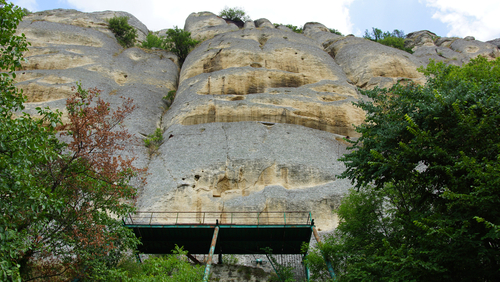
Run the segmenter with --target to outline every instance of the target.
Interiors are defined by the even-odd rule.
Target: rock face
[[[134,98],[138,108],[125,124],[133,134],[143,138],[161,127],[164,141],[155,153],[143,147],[136,151],[139,157],[137,165],[150,169],[146,186],[139,191],[138,209],[145,211],[311,211],[319,229],[328,230],[336,227],[337,219],[332,212],[351,185],[349,181],[337,177],[346,168],[336,160],[346,152],[345,136],[358,137],[353,127],[363,122],[365,113],[351,104],[364,98],[357,88],[388,87],[402,80],[423,84],[425,79],[416,69],[432,58],[451,64],[461,64],[478,55],[496,58],[499,50],[495,45],[470,39],[439,38],[427,30],[409,34],[407,44],[415,51],[414,55],[357,37],[333,34],[322,24],[310,22],[305,25],[303,34],[298,34],[283,26],[276,28],[266,19],[245,22],[243,29],[209,12],[192,13],[186,20],[185,28],[196,39],[203,41],[189,54],[180,70],[176,55],[160,50],[149,50],[138,48],[123,49],[107,28],[105,19],[116,15],[129,17],[129,23],[138,29],[139,39],[144,39],[149,30],[131,15],[121,12],[82,13],[74,10],[53,10],[28,15],[19,26],[18,32],[25,33],[32,46],[26,56],[28,60],[18,73],[17,84],[28,97],[27,109],[33,113],[35,107],[44,106],[64,110],[64,103],[76,81],[81,81],[84,88],[96,87],[102,90],[101,97],[117,107],[121,96]],[[169,110],[161,99],[171,90],[177,90],[175,99]]]
[[[149,166],[151,175],[139,201],[140,209],[195,211],[207,210],[224,211],[258,211],[311,210],[325,228],[332,228],[336,222],[330,211],[337,205],[340,197],[350,185],[344,180],[338,180],[336,176],[343,168],[336,160],[346,149],[341,137],[355,134],[352,125],[361,123],[365,115],[350,103],[361,98],[355,87],[349,84],[342,70],[329,55],[322,50],[317,42],[301,35],[269,27],[244,29],[220,34],[202,43],[189,54],[182,68],[175,100],[164,118],[165,142]]]
[[[130,132],[138,136],[144,136],[152,133],[158,126],[165,108],[162,104],[162,97],[170,90],[176,89],[179,72],[176,55],[158,50],[154,51],[137,48],[122,49],[107,27],[105,19],[118,15],[128,16],[131,24],[140,30],[139,34],[147,34],[147,28],[131,15],[123,12],[110,12],[84,13],[73,10],[53,10],[30,14],[18,26],[18,33],[24,33],[31,44],[29,51],[25,55],[27,61],[23,65],[23,70],[19,71],[16,79],[18,88],[23,89],[28,101],[26,107],[28,112],[35,113],[35,108],[40,106],[65,111],[65,99],[70,96],[77,81],[81,81],[83,88],[96,87],[102,91],[101,98],[111,103],[112,107],[117,107],[121,102],[120,96],[133,98],[138,108],[125,122]],[[138,165],[145,167],[149,161],[145,148],[140,147]]]

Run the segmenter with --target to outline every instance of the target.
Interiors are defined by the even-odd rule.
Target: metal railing
[[[310,225],[312,220],[310,211],[293,211],[271,212],[216,212],[212,211],[200,212],[169,212],[147,211],[137,211],[136,213],[130,214],[123,220],[126,225],[212,225],[218,223],[224,225]]]

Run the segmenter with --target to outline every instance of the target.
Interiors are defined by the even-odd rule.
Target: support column
[[[321,252],[323,256],[329,272],[330,273],[330,277],[335,280],[336,279],[336,275],[335,274],[332,266],[328,258]],[[317,242],[319,243],[321,242],[320,239],[319,235],[314,225],[310,226],[312,227],[313,233]]]
[[[214,252],[215,252],[215,246],[217,241],[219,229],[218,221],[215,227],[213,236],[211,244],[209,251],[209,253],[205,269],[204,276],[202,281],[205,282],[207,282],[210,274],[211,265]]]
[[[307,265],[306,261],[307,257],[307,253],[305,254],[304,254],[303,258],[303,262],[305,269],[306,281],[309,282],[310,280],[310,271]]]

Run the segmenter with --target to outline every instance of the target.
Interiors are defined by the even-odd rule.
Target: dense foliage
[[[380,43],[384,45],[392,47],[411,53],[414,52],[410,49],[404,47],[405,33],[401,30],[395,29],[392,33],[387,31],[385,32],[377,28],[372,28],[372,33],[365,29],[365,34],[363,37],[370,40]]]
[[[171,52],[175,54],[178,58],[181,65],[184,61],[189,53],[199,42],[199,41],[191,38],[191,33],[178,28],[176,25],[173,29],[168,29],[165,36],[160,36],[153,33],[149,33],[145,41],[143,42],[141,47],[146,48],[157,48],[166,50]]]
[[[106,273],[100,276],[95,277],[98,281],[121,282],[154,282],[158,281],[165,282],[184,282],[201,281],[204,273],[204,267],[200,265],[193,265],[187,260],[186,256],[188,252],[181,247],[176,246],[171,255],[159,256],[152,256],[141,263],[133,260],[132,258],[125,259],[120,262],[117,267]]]
[[[131,231],[123,227],[122,223],[117,219],[132,211],[135,190],[128,182],[141,171],[132,165],[133,159],[118,156],[133,139],[120,125],[134,107],[131,100],[125,100],[122,107],[112,112],[109,104],[96,97],[99,93],[96,89],[84,90],[78,83],[75,95],[67,100],[68,124],[63,126],[60,121],[60,113],[38,108],[37,119],[23,112],[25,99],[22,94],[14,85],[15,69],[21,66],[22,52],[27,51],[27,43],[24,35],[18,36],[14,35],[17,25],[23,14],[19,8],[0,0],[4,7],[0,9],[1,23],[0,44],[1,48],[0,65],[5,72],[0,72],[0,281],[27,281],[41,279],[53,281],[68,280],[71,276],[88,277],[106,270],[116,263],[121,253],[138,243]],[[56,134],[67,140],[68,144],[58,141]]]
[[[173,29],[168,29],[166,33],[167,37],[165,39],[165,45],[167,50],[173,53],[178,56],[180,64],[182,64],[191,50],[200,42],[191,38],[191,33],[178,28],[176,25]]]
[[[344,199],[338,212],[341,222],[336,232],[322,248],[332,261],[341,281],[497,281],[500,275],[500,59],[489,61],[480,57],[461,67],[430,63],[423,71],[429,81],[424,87],[410,84],[406,86],[397,85],[389,89],[376,89],[365,92],[374,102],[361,102],[357,105],[367,112],[366,123],[356,129],[362,135],[357,141],[353,141],[353,151],[342,159],[348,168],[342,176],[350,178],[357,187]]]
[[[219,16],[223,18],[224,19],[233,21],[244,22],[251,20],[249,16],[246,13],[243,8],[238,7],[230,8],[226,6],[223,10],[220,11]]]
[[[119,44],[126,48],[134,46],[137,37],[137,33],[136,29],[128,24],[128,17],[124,16],[120,17],[114,17],[108,20],[108,24],[110,29],[114,34]]]
[[[150,49],[155,48],[162,49],[166,49],[164,36],[163,38],[154,33],[150,32],[149,32],[145,40],[141,43],[141,47],[144,48]]]

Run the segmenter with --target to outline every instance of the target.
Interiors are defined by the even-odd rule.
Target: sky
[[[442,37],[458,37],[473,36],[478,40],[485,41],[500,38],[500,24],[498,20],[500,13],[500,0],[394,0],[335,0],[321,1],[315,0],[295,2],[301,4],[294,4],[290,1],[252,0],[254,1],[242,1],[240,7],[253,19],[266,18],[274,23],[290,24],[302,27],[307,22],[319,22],[330,28],[334,28],[345,34],[353,34],[361,37],[367,29],[378,28],[384,31],[402,30],[407,34],[414,31],[429,30]],[[13,3],[34,12],[59,8],[74,9],[84,12],[89,12],[109,10],[129,12],[146,25],[150,31],[155,31],[176,26],[183,29],[186,18],[193,12],[209,11],[217,14],[226,7],[235,8],[235,1],[219,0],[191,0],[187,2],[179,0],[12,0]]]

